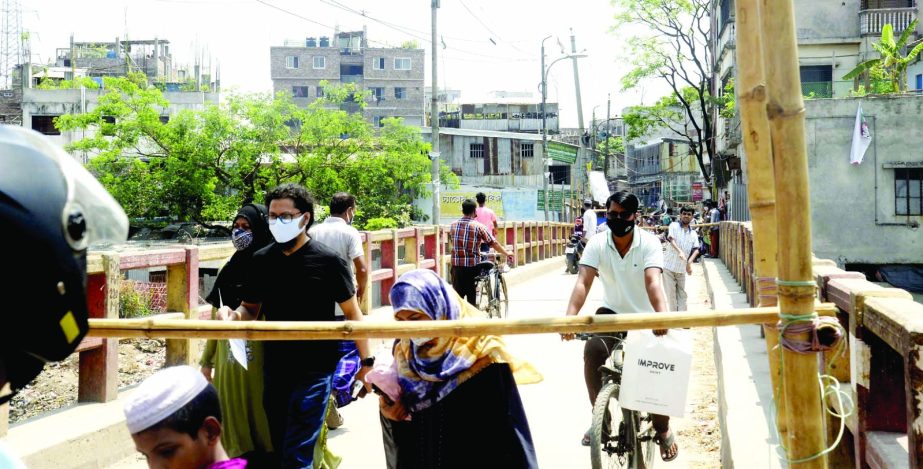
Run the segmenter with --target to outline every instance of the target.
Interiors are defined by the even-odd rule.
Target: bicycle
[[[509,302],[507,283],[502,274],[509,270],[508,263],[501,263],[497,253],[490,252],[482,254],[483,261],[477,265],[481,268],[481,274],[475,278],[476,286],[476,303],[479,310],[486,312],[489,318],[507,318]]]
[[[612,468],[647,469],[653,467],[656,451],[654,439],[655,433],[651,417],[648,413],[629,410],[621,408],[618,399],[624,354],[623,349],[624,335],[609,336],[596,334],[576,334],[579,340],[588,340],[592,338],[611,338],[615,342],[605,365],[601,366],[602,386],[594,404],[590,436],[591,462],[593,469]]]

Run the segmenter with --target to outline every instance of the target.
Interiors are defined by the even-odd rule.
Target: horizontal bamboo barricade
[[[745,324],[758,324],[776,320],[779,308],[751,308],[734,310],[713,310],[697,312],[651,313],[624,314],[607,316],[587,315],[583,316],[536,318],[513,320],[481,320],[386,322],[290,322],[179,320],[174,319],[126,320],[91,319],[89,335],[93,337],[201,339],[212,338],[218,339],[239,338],[258,340],[315,340],[377,338],[400,338],[426,336],[461,336],[593,332],[612,332],[643,329],[665,329],[689,327],[714,327]],[[818,310],[832,316],[837,309],[831,304],[818,305]]]

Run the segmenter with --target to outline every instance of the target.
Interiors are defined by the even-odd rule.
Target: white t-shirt
[[[678,221],[670,224],[668,231],[668,236],[672,237],[683,252],[684,256],[680,257],[675,248],[667,242],[665,249],[665,268],[675,273],[681,273],[685,274],[687,261],[691,254],[692,250],[699,247],[699,239],[698,234],[693,228],[691,223],[688,229],[683,229]]]
[[[334,216],[328,216],[323,223],[316,224],[309,230],[309,234],[312,239],[325,245],[340,255],[341,258],[345,259],[355,280],[355,274],[353,260],[358,257],[363,256],[364,252],[360,234],[358,230],[346,223],[344,219]],[[338,304],[335,305],[336,315],[339,316],[345,315]]]
[[[589,241],[581,257],[580,264],[597,269],[604,288],[603,305],[617,313],[655,312],[648,296],[645,284],[645,269],[650,268],[663,269],[664,260],[661,244],[656,236],[644,230],[635,229],[631,245],[624,258],[619,255],[611,235],[599,236]]]
[[[597,215],[593,209],[586,209],[582,216],[585,235],[587,239],[591,238],[597,231]]]

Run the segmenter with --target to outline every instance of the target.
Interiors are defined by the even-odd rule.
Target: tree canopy
[[[106,93],[99,97],[99,106],[86,113],[60,116],[55,123],[62,132],[89,129],[88,136],[72,143],[68,150],[90,156],[88,166],[132,218],[167,217],[174,220],[200,222],[230,219],[244,202],[261,202],[267,189],[284,181],[306,185],[322,208],[336,191],[347,191],[358,197],[357,224],[361,227],[366,220],[376,219],[375,226],[404,226],[414,219],[426,219],[411,205],[415,196],[428,194],[430,178],[429,144],[423,141],[417,129],[403,125],[400,119],[385,119],[378,133],[359,113],[348,113],[339,107],[349,99],[363,108],[367,96],[350,83],[341,87],[325,84],[325,97],[306,107],[296,105],[287,93],[272,96],[265,94],[231,95],[222,104],[210,104],[199,110],[183,110],[168,116],[168,104],[161,91],[138,77],[105,78]],[[457,177],[443,165],[440,179],[451,185],[457,184]]]
[[[617,10],[613,31],[631,25],[640,25],[645,29],[644,33],[630,37],[624,58],[631,62],[633,69],[622,78],[622,89],[634,88],[649,79],[660,80],[668,84],[672,92],[651,106],[636,106],[629,115],[625,115],[626,124],[638,130],[630,130],[629,140],[645,135],[654,128],[668,128],[689,142],[706,182],[710,180],[711,171],[705,163],[704,156],[708,155],[713,161],[715,149],[713,143],[715,132],[712,121],[717,103],[710,90],[713,79],[714,52],[710,44],[711,21],[709,15],[710,0],[611,0]]]

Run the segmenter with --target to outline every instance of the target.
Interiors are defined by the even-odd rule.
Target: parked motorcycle
[[[584,246],[582,239],[582,233],[574,232],[570,237],[565,247],[565,251],[567,272],[571,274],[576,274],[578,270],[578,267]]]

